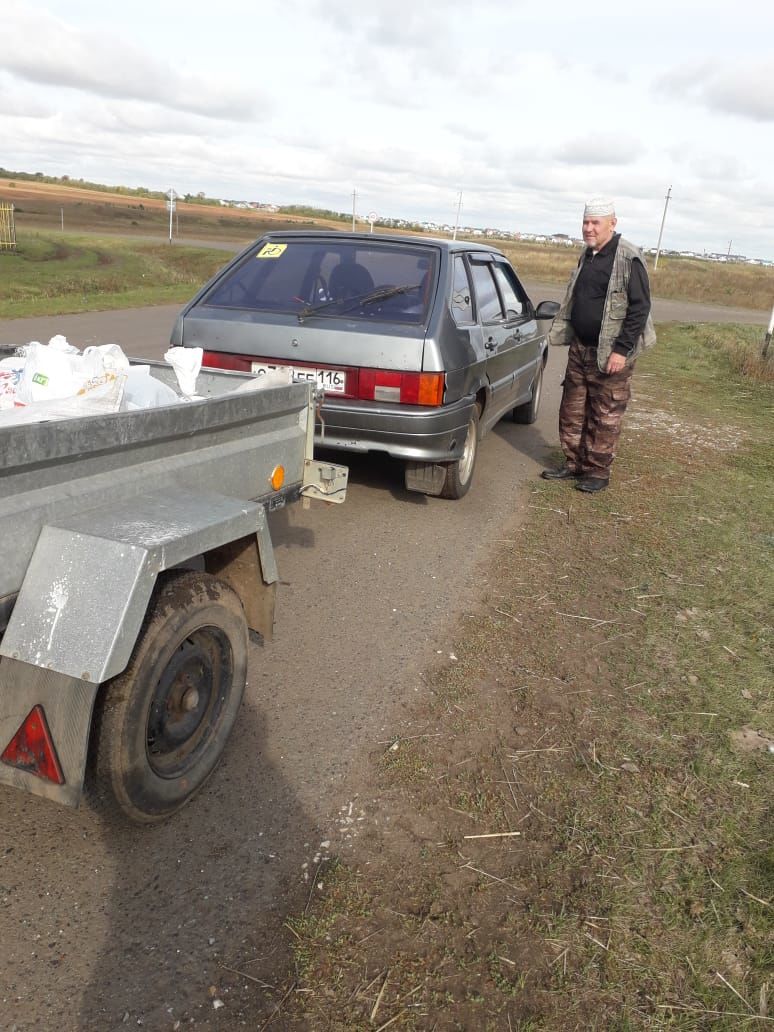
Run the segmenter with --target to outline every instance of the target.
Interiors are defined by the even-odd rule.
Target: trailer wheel
[[[160,580],[148,609],[145,621],[126,671],[103,686],[98,702],[92,795],[100,809],[119,812],[137,823],[158,823],[184,805],[212,773],[224,749],[238,712],[246,682],[248,651],[248,631],[240,598],[227,584],[204,572],[173,573]]]

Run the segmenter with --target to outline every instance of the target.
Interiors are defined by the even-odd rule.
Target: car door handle
[[[485,344],[485,350],[493,350],[497,347],[497,343],[495,339],[490,336],[487,340]]]

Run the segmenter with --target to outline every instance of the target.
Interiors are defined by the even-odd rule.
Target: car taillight
[[[204,367],[241,371],[251,372],[253,359],[245,356],[218,352],[204,351],[202,362]]]
[[[337,366],[335,370],[344,377],[344,390],[328,390],[328,396],[333,399],[337,397],[436,407],[442,405],[445,387],[445,373],[404,372],[366,367],[357,368]],[[284,360],[249,357],[236,354],[204,351],[202,366],[244,372],[252,372],[254,363],[272,366],[285,364]],[[293,362],[289,364],[300,373],[307,369],[322,368],[322,362],[313,367],[307,363]],[[317,380],[317,384],[325,389],[325,378]],[[298,375],[297,379],[307,379]],[[326,368],[323,373],[331,371]]]
[[[11,766],[60,785],[64,784],[65,780],[42,706],[36,705],[30,712],[0,757],[1,761]]]
[[[366,368],[361,368],[358,372],[358,380],[357,397],[362,400],[370,400],[429,406],[438,406],[442,404],[445,385],[445,373],[412,373]]]

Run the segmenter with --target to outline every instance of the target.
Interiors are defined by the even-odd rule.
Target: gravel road
[[[289,507],[271,515],[281,581],[274,642],[253,649],[247,697],[224,761],[198,798],[166,826],[150,830],[108,825],[86,809],[72,812],[0,787],[0,1029],[106,1032],[141,1025],[154,1031],[181,1028],[256,1028],[263,998],[257,981],[271,968],[283,915],[289,906],[302,909],[310,891],[304,879],[322,855],[346,854],[359,828],[379,818],[371,809],[363,760],[395,733],[412,734],[405,708],[422,686],[420,671],[453,651],[455,627],[484,595],[493,543],[516,535],[534,477],[555,451],[559,386],[564,354],[554,349],[550,359],[540,420],[530,428],[503,421],[482,445],[474,486],[469,496],[455,503],[405,493],[398,464],[352,457],[350,490],[344,506]],[[17,344],[63,332],[76,345],[117,340],[130,355],[161,357],[178,306],[142,310],[3,322],[0,343]],[[660,318],[698,319],[705,307],[664,303],[681,311]],[[535,299],[556,296],[556,288],[532,288]]]

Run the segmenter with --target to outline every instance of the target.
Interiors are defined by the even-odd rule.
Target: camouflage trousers
[[[586,348],[575,339],[570,346],[559,417],[559,438],[569,468],[584,476],[608,480],[616,451],[623,416],[631,395],[631,379],[634,366],[627,366],[618,373],[607,375],[598,369],[596,348]]]

